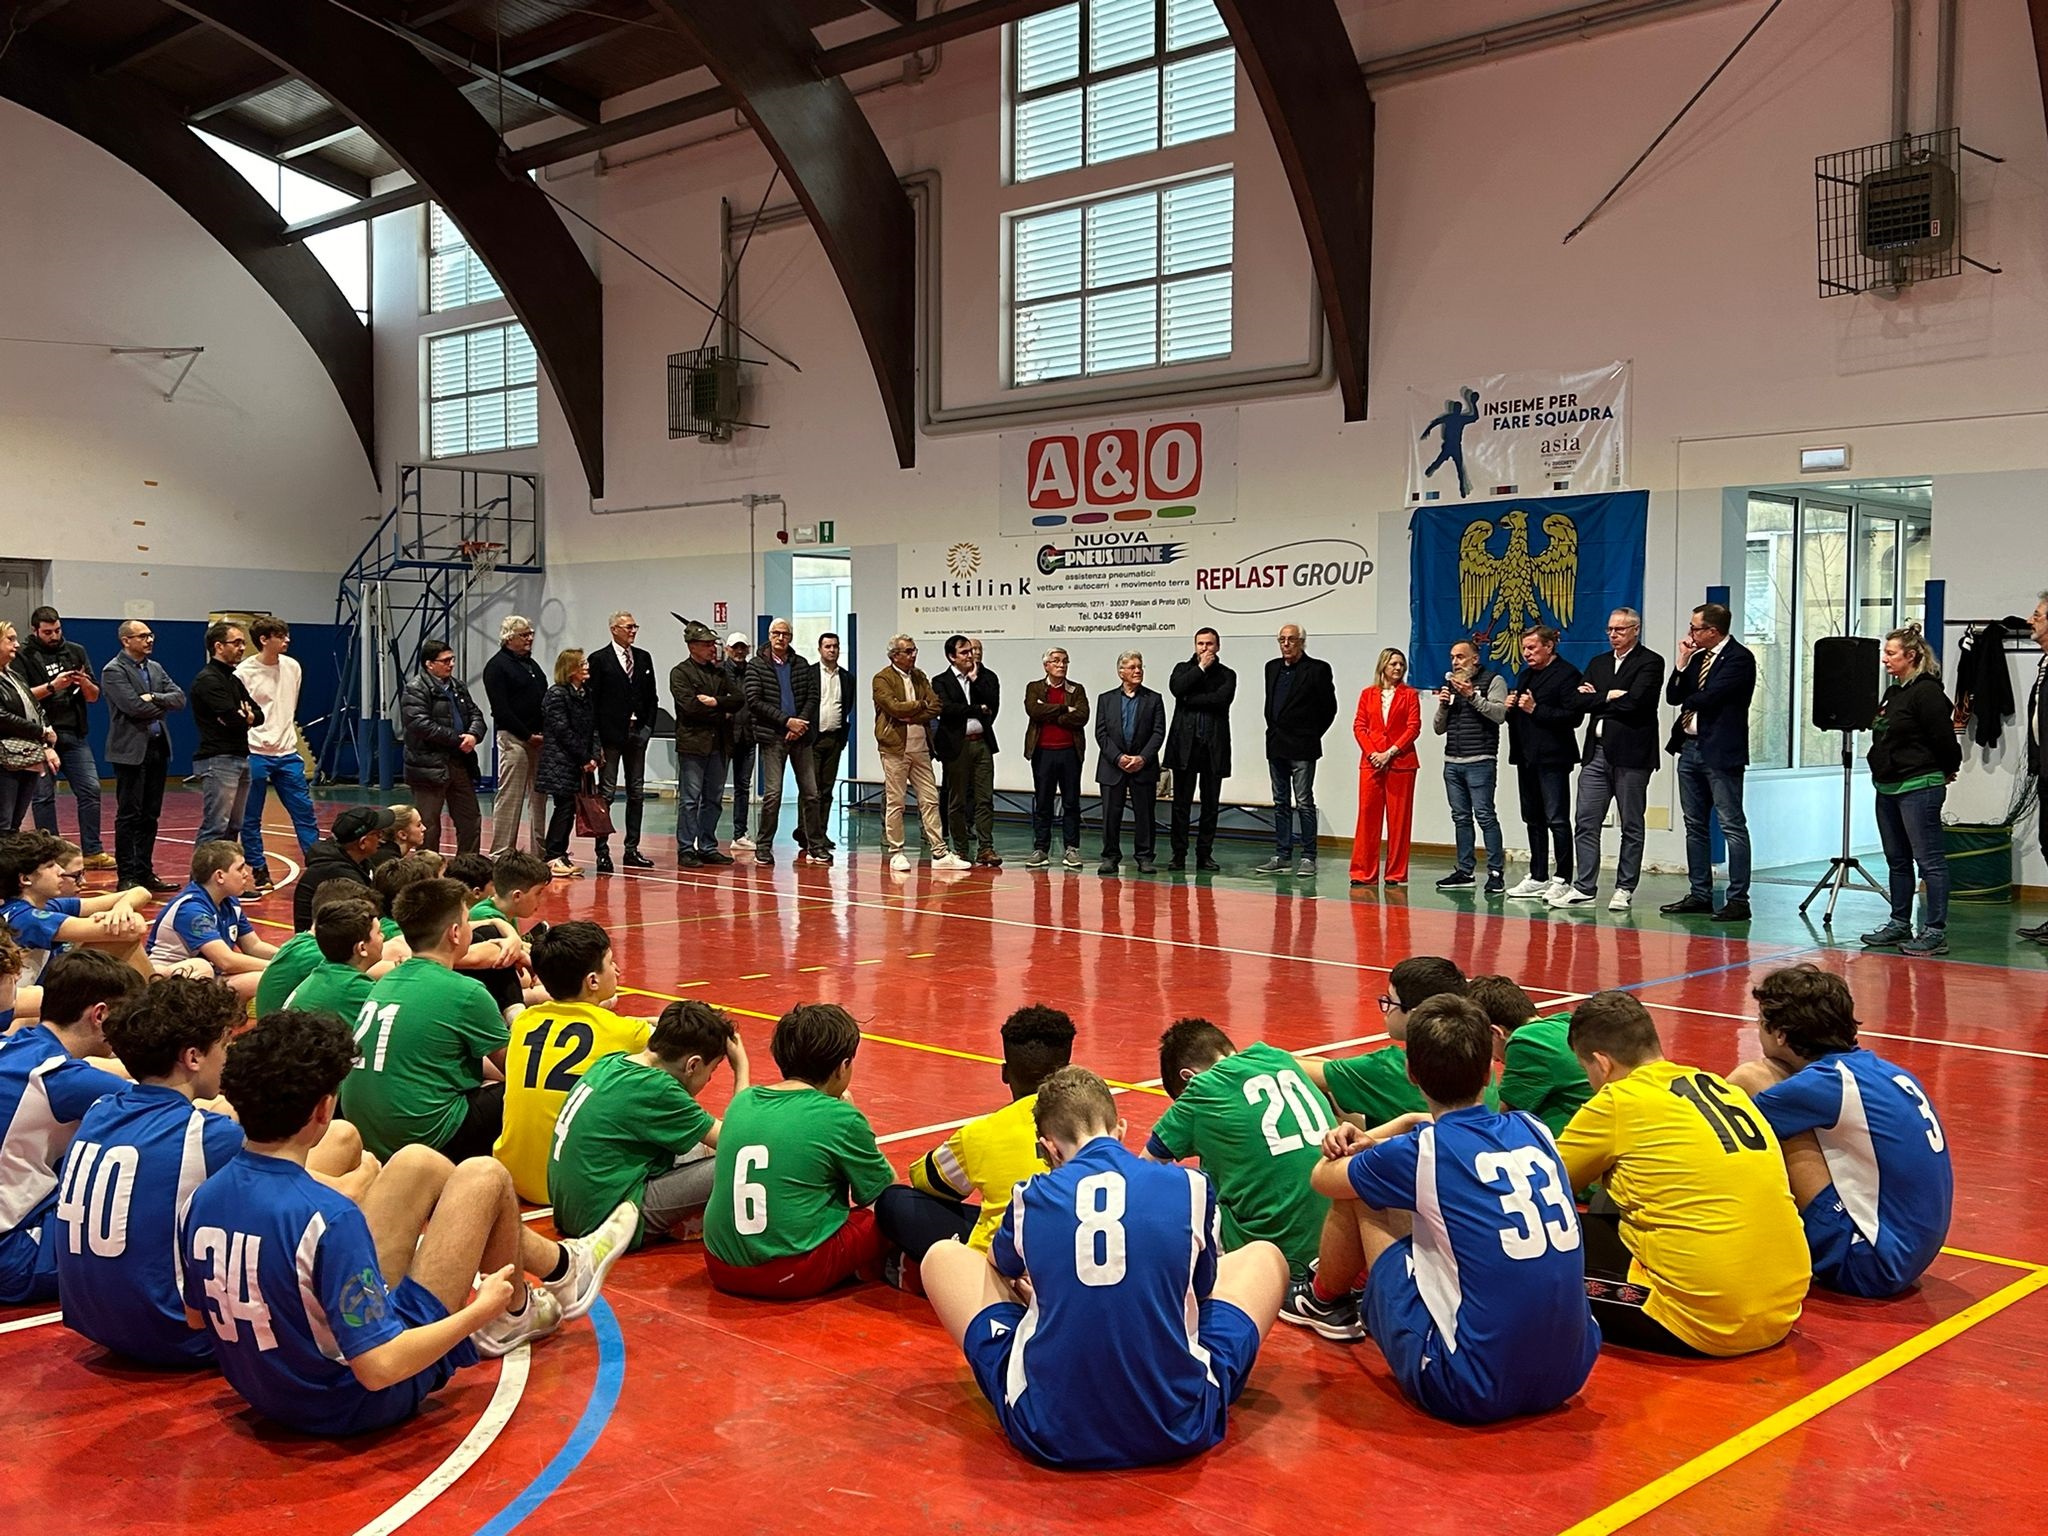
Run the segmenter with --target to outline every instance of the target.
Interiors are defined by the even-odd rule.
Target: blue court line
[[[475,1536],[506,1536],[543,1504],[578,1467],[601,1436],[620,1399],[625,1368],[625,1345],[617,1317],[608,1302],[600,1298],[589,1315],[600,1349],[597,1375],[585,1410],[567,1442],[524,1490],[479,1528]]]
[[[1774,953],[1748,956],[1743,959],[1716,966],[1665,977],[1629,983],[1612,989],[1626,992],[1701,978],[1766,963],[1786,961],[1800,955],[1818,952],[1826,946],[1807,945]]]

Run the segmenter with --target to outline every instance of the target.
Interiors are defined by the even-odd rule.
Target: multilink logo
[[[1206,595],[1210,606],[1219,613],[1247,615],[1298,609],[1319,599],[1366,583],[1376,568],[1365,546],[1349,539],[1316,539],[1272,547],[1231,565],[1201,567],[1196,572],[1195,588]]]
[[[960,542],[948,547],[945,558],[948,571],[953,577],[964,580],[973,577],[980,569],[982,557],[978,546],[972,543]]]

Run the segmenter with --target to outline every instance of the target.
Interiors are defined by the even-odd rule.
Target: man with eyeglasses
[[[1616,884],[1608,909],[1617,912],[1629,911],[1640,876],[1645,837],[1648,786],[1657,762],[1659,698],[1667,672],[1663,657],[1640,644],[1641,617],[1635,609],[1623,607],[1612,611],[1606,628],[1611,651],[1593,657],[1576,691],[1582,713],[1588,718],[1581,759],[1575,829],[1574,884],[1547,900],[1551,907],[1585,906],[1597,900],[1601,835],[1610,802],[1619,806],[1620,842]]]
[[[948,849],[942,812],[932,766],[930,725],[941,714],[941,704],[927,675],[917,667],[918,646],[910,636],[899,633],[888,642],[888,663],[872,678],[871,696],[875,711],[874,732],[884,776],[884,841],[892,872],[907,874],[912,867],[903,847],[903,819],[906,789],[916,794],[922,826],[935,869],[964,870],[973,867]]]
[[[99,684],[111,710],[106,755],[116,774],[115,854],[118,885],[163,894],[179,888],[154,873],[153,860],[170,755],[166,716],[187,707],[186,695],[152,657],[154,635],[148,623],[128,619],[116,631],[122,651],[103,667]]]
[[[223,620],[211,624],[204,635],[210,659],[188,689],[199,738],[192,767],[202,786],[202,818],[195,843],[229,839],[231,829],[239,833],[249,786],[249,737],[251,728],[262,721],[265,713],[236,672],[249,644],[243,626]]]
[[[1660,910],[1669,915],[1710,914],[1720,922],[1748,922],[1751,852],[1743,801],[1743,778],[1748,759],[1748,721],[1758,674],[1753,653],[1731,637],[1732,613],[1723,603],[1708,603],[1694,609],[1665,696],[1679,711],[1665,750],[1676,755],[1681,808],[1685,824],[1689,890],[1683,899],[1663,905]],[[1717,814],[1727,847],[1728,879],[1724,901],[1717,911],[1714,902],[1709,817]]]
[[[645,758],[656,715],[656,688],[651,654],[634,643],[640,628],[631,612],[622,611],[611,614],[609,643],[590,651],[587,690],[591,699],[603,754],[600,766],[601,783],[608,798],[617,790],[622,765],[626,784],[626,821],[623,862],[630,869],[653,869],[653,861],[640,852],[645,786]],[[595,869],[600,876],[614,873],[608,838],[599,838],[595,847]]]
[[[485,728],[485,717],[455,674],[455,652],[445,641],[429,639],[420,646],[420,675],[407,685],[401,698],[404,774],[422,824],[425,850],[439,853],[442,814],[445,807],[455,827],[458,855],[481,851],[481,814],[476,789],[478,770],[476,748]]]

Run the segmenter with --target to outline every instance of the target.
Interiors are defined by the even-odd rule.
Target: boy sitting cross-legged
[[[1853,999],[1842,978],[1808,964],[1775,971],[1755,987],[1763,1059],[1736,1067],[1727,1080],[1747,1092],[1779,1138],[1811,1252],[1815,1280],[1830,1289],[1871,1299],[1894,1296],[1913,1286],[1946,1240],[1953,1198],[1953,1176],[1944,1129],[1923,1086],[1905,1070],[1859,1046]]]
[[[697,1102],[722,1062],[730,1064],[736,1096],[750,1087],[748,1055],[729,1017],[702,1001],[673,1001],[664,1009],[643,1051],[605,1055],[593,1063],[571,1090],[555,1124],[547,1166],[546,1190],[557,1230],[572,1235],[587,1231],[623,1201],[637,1207],[641,1220],[633,1240],[635,1248],[649,1236],[683,1235],[687,1217],[703,1211],[712,1193],[715,1151],[723,1125]]]
[[[1203,1172],[1215,1186],[1225,1247],[1233,1250],[1256,1238],[1272,1242],[1285,1253],[1294,1276],[1306,1276],[1317,1252],[1330,1203],[1310,1187],[1310,1176],[1321,1159],[1321,1145],[1335,1118],[1324,1096],[1311,1085],[1293,1056],[1264,1042],[1252,1042],[1239,1051],[1221,1029],[1203,1018],[1177,1020],[1160,1038],[1161,1080],[1174,1102],[1151,1130],[1144,1155],[1162,1162],[1198,1156]]]
[[[65,1160],[54,1227],[45,1238],[55,1245],[59,1293],[66,1327],[132,1361],[160,1367],[200,1366],[213,1359],[211,1336],[187,1327],[177,1274],[177,1215],[201,1181],[224,1166],[243,1145],[243,1134],[231,1116],[195,1102],[217,1096],[231,1035],[246,1019],[247,1003],[224,981],[169,977],[118,1003],[104,1020],[105,1041],[135,1079],[98,1100],[81,1118]],[[337,1120],[308,1155],[308,1170],[324,1183],[355,1198],[366,1191],[379,1170],[347,1123]]]
[[[1591,1097],[1592,1087],[1582,1066],[1571,1052],[1568,1039],[1570,1010],[1539,1016],[1534,1002],[1518,984],[1502,974],[1471,977],[1466,994],[1485,1011],[1504,1042],[1498,1094],[1500,1108],[1523,1110],[1541,1119],[1554,1136],[1561,1133],[1571,1117]]]
[[[876,1216],[886,1238],[904,1252],[906,1265],[915,1265],[935,1243],[959,1240],[986,1254],[1014,1187],[1045,1169],[1032,1116],[1033,1097],[1043,1079],[1070,1061],[1076,1030],[1067,1013],[1042,1005],[1028,1005],[1013,1012],[1002,1027],[1002,1080],[1012,1094],[1012,1103],[968,1122],[910,1168],[910,1186],[891,1185],[876,1202]],[[908,1273],[914,1278],[904,1287],[915,1291],[914,1271],[898,1270],[899,1281]],[[980,1204],[966,1203],[978,1193]]]
[[[531,976],[531,951],[521,925],[537,913],[554,877],[543,860],[521,850],[510,850],[492,861],[479,854],[461,855],[449,862],[446,873],[471,891],[472,946],[457,969],[482,983],[509,1020],[517,1017],[523,1007],[546,1001],[549,995]]]
[[[851,1277],[877,1278],[889,1247],[870,1206],[896,1177],[866,1118],[846,1097],[860,1040],[859,1026],[842,1006],[805,1002],[777,1021],[770,1050],[786,1081],[750,1087],[732,1098],[718,1138],[713,1193],[705,1215],[706,1268],[713,1287],[728,1294],[774,1299],[797,1299],[819,1295]]]
[[[1326,1242],[1320,1269],[1349,1280],[1365,1269],[1365,1321],[1405,1394],[1426,1412],[1455,1423],[1480,1424],[1553,1408],[1580,1391],[1598,1354],[1600,1336],[1586,1303],[1581,1228],[1561,1160],[1546,1127],[1525,1113],[1490,1111],[1481,1100],[1494,1060],[1495,1030],[1484,1012],[1468,999],[1444,994],[1419,1006],[1408,1019],[1408,1065],[1431,1110],[1366,1132],[1345,1124],[1332,1132],[1312,1182],[1334,1201],[1330,1231],[1350,1243]],[[1320,1307],[1306,1281],[1295,1284],[1282,1317],[1314,1326]]]
[[[1587,1287],[1606,1342],[1668,1354],[1732,1357],[1777,1344],[1797,1320],[1812,1276],[1808,1247],[1775,1134],[1745,1093],[1710,1072],[1665,1060],[1654,1023],[1644,1006],[1628,993],[1606,990],[1576,1005],[1569,1040],[1595,1091],[1557,1141],[1574,1189],[1602,1181],[1602,1196],[1585,1216]]]
[[[149,931],[149,959],[157,974],[189,973],[191,962],[204,961],[214,975],[228,982],[245,1001],[253,998],[275,947],[259,937],[242,910],[239,898],[249,890],[254,878],[238,843],[222,840],[199,843],[194,852],[188,884],[175,894],[158,914]]]
[[[618,1001],[620,981],[609,935],[595,922],[578,920],[551,926],[534,945],[534,968],[551,1000],[526,1009],[516,1018],[505,1059],[506,1080],[503,1124],[493,1154],[511,1170],[520,1197],[537,1203],[548,1200],[548,1159],[561,1110],[580,1077],[605,1056],[644,1049],[653,1026],[647,1019],[614,1014],[609,1005]],[[592,1216],[599,1220],[623,1194]],[[539,865],[531,854],[515,856]]]
[[[70,948],[91,948],[109,953],[144,977],[153,975],[146,944],[148,925],[138,910],[151,899],[149,891],[139,886],[115,892],[81,893],[76,882],[63,872],[68,845],[58,838],[39,832],[22,832],[0,836],[0,916],[25,954],[22,987],[34,988],[51,957]],[[16,1004],[21,1017],[33,1017],[36,1001],[25,995]]]
[[[358,1203],[312,1179],[305,1159],[327,1130],[356,1047],[347,1028],[329,1014],[289,1011],[268,1016],[236,1043],[224,1068],[222,1087],[241,1118],[248,1144],[193,1194],[179,1228],[188,1323],[212,1329],[217,1359],[230,1385],[261,1414],[306,1434],[337,1437],[387,1427],[411,1416],[457,1369],[545,1335],[593,1305],[605,1274],[629,1240],[635,1213],[623,1205],[595,1236],[557,1244],[522,1224],[509,1175],[488,1157],[455,1164],[425,1147],[409,1146],[384,1167]]]
[[[1121,1146],[1124,1125],[1106,1083],[1082,1067],[1057,1070],[1040,1086],[1032,1108],[1048,1168],[1014,1193],[987,1258],[962,1245],[938,1244],[926,1254],[921,1279],[941,1322],[959,1345],[1012,1445],[1039,1461],[1063,1468],[1124,1468],[1182,1459],[1218,1444],[1284,1294],[1286,1257],[1265,1241],[1222,1254],[1215,1194],[1200,1172],[1145,1161]]]

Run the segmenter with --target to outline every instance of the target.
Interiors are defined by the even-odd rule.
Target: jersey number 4
[[[1277,1157],[1320,1143],[1332,1124],[1319,1093],[1292,1070],[1273,1074],[1261,1074],[1247,1079],[1242,1088],[1248,1103],[1265,1105],[1261,1128],[1271,1155]],[[1283,1113],[1289,1113],[1296,1129],[1293,1133],[1283,1132],[1279,1124]]]
[[[118,1258],[125,1252],[130,1204],[139,1156],[138,1149],[130,1145],[105,1149],[94,1143],[75,1143],[67,1160],[56,1213],[66,1228],[68,1251],[75,1256],[88,1249],[96,1258]]]

